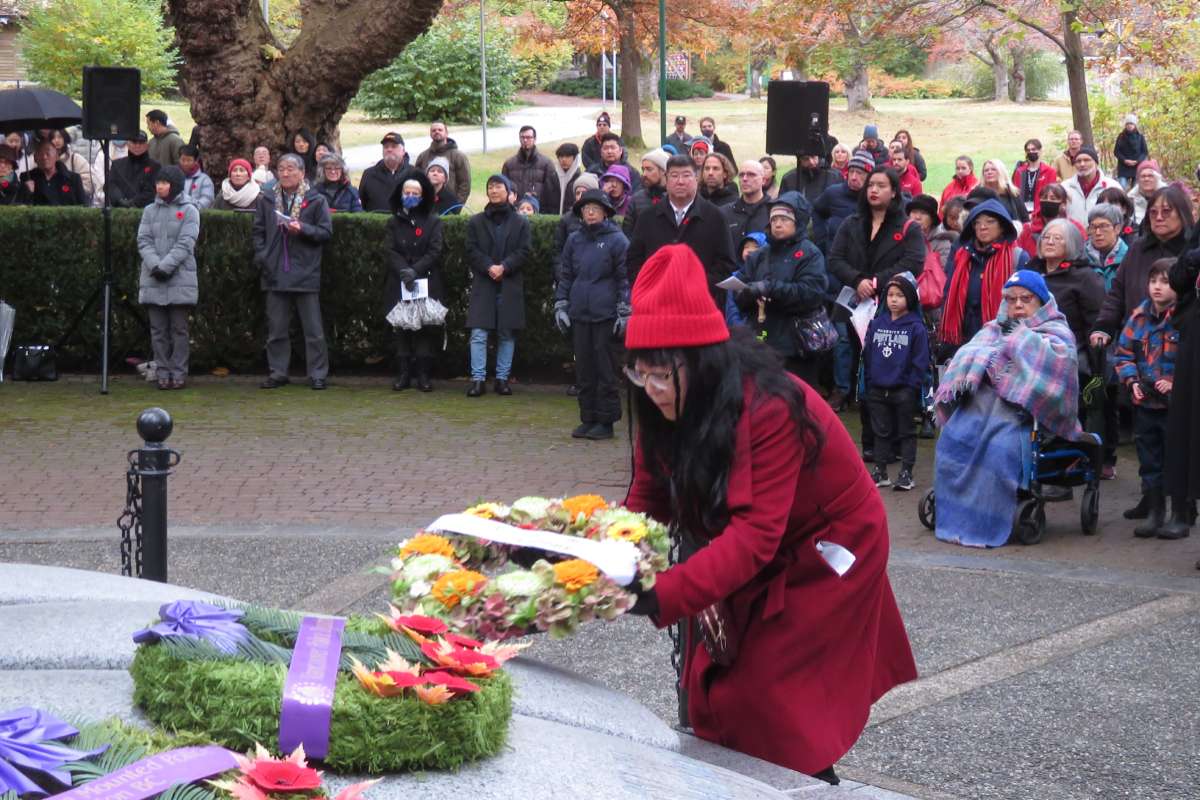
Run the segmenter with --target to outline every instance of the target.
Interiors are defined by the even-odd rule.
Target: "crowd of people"
[[[913,489],[917,436],[933,436],[938,368],[1004,316],[1012,275],[1037,273],[1071,331],[1078,383],[1104,395],[1102,478],[1114,478],[1123,401],[1131,404],[1144,498],[1127,516],[1142,520],[1138,535],[1183,537],[1194,519],[1195,467],[1165,442],[1194,436],[1192,416],[1173,380],[1177,361],[1193,357],[1187,324],[1194,295],[1199,194],[1181,180],[1168,183],[1131,114],[1112,148],[1117,174],[1107,176],[1098,151],[1072,130],[1065,151],[1047,159],[1037,138],[1023,142],[1023,160],[1011,171],[1001,159],[955,158],[953,179],[937,194],[930,190],[927,160],[906,129],[887,140],[870,124],[853,147],[829,137],[821,151],[803,153],[786,173],[772,156],[738,162],[708,116],[693,136],[681,115],[663,145],[632,159],[606,112],[584,142],[559,144],[552,158],[539,151],[534,127],[521,127],[517,150],[486,183],[486,204],[467,226],[471,398],[487,392],[489,337],[496,337],[492,390],[508,396],[517,332],[525,326],[524,272],[531,254],[529,215],[558,215],[553,318],[575,349],[580,421],[576,438],[609,439],[621,414],[618,373],[632,285],[645,261],[666,245],[687,244],[705,268],[711,298],[732,326],[745,326],[778,352],[792,372],[822,391],[837,412],[857,401],[862,422],[862,453],[879,488]],[[145,210],[138,241],[143,263],[140,296],[149,311],[160,388],[186,386],[188,312],[199,299],[193,252],[203,208],[254,214],[254,249],[268,316],[266,389],[288,383],[292,309],[301,317],[310,386],[325,389],[328,365],[318,294],[322,246],[331,238],[333,213],[377,212],[391,215],[390,266],[384,281],[383,313],[415,292],[442,300],[440,217],[462,212],[471,193],[470,162],[440,120],[430,124],[430,146],[411,160],[400,133],[383,136],[381,158],[353,184],[338,149],[301,128],[276,161],[266,146],[230,162],[219,185],[206,174],[197,142],[185,142],[164,112],[146,114],[147,132],[114,144],[107,182],[99,155],[83,153],[62,129],[9,134],[0,150],[0,204],[79,205],[102,203]],[[430,390],[438,333],[398,330],[394,388]],[[864,332],[855,329],[848,308],[874,302],[879,312]],[[1092,375],[1089,347],[1106,352],[1104,374]],[[1167,522],[1164,496],[1174,500]]]

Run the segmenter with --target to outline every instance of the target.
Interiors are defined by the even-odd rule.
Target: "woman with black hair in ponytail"
[[[626,505],[671,525],[683,562],[660,574],[653,590],[640,593],[634,612],[649,615],[660,628],[695,618],[683,643],[682,689],[686,691],[688,720],[698,736],[836,784],[833,765],[855,742],[866,724],[871,704],[896,685],[917,677],[909,643],[886,573],[889,543],[885,508],[844,426],[815,390],[786,372],[779,355],[744,330],[731,335],[709,294],[704,268],[687,245],[663,247],[643,265],[634,287],[625,343],[630,359],[627,374],[636,389],[634,474]]]

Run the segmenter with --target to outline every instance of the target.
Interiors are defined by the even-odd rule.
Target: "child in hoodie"
[[[887,475],[887,466],[896,447],[900,450],[901,470],[893,488],[900,492],[915,488],[912,473],[916,457],[916,416],[920,407],[922,384],[930,368],[930,355],[928,334],[921,317],[916,281],[909,272],[894,276],[887,284],[885,291],[886,311],[875,318],[869,326],[862,353],[867,389],[867,406],[875,440],[876,467],[873,476],[877,487],[893,486]]]

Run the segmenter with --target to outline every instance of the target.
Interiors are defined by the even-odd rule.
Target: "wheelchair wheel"
[[[1044,505],[1035,498],[1030,498],[1021,502],[1018,508],[1017,521],[1015,525],[1014,533],[1017,539],[1021,544],[1028,545],[1038,544],[1042,539],[1045,531],[1045,512]]]
[[[929,530],[934,530],[936,517],[935,499],[934,490],[931,488],[923,497],[919,504],[918,511],[919,520],[923,526]]]
[[[1084,489],[1080,512],[1081,528],[1084,535],[1092,535],[1096,534],[1099,512],[1099,486],[1089,485]]]

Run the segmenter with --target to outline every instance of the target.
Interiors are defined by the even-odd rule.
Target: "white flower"
[[[423,581],[415,581],[410,587],[409,592],[409,596],[413,598],[420,598],[428,595],[431,590],[432,586],[430,583]]]
[[[493,582],[494,587],[507,597],[511,598],[520,597],[532,597],[540,593],[547,586],[543,578],[531,571],[519,570],[502,574],[496,577]]]
[[[511,507],[513,511],[519,512],[528,516],[532,519],[541,518],[546,516],[552,501],[546,498],[534,496],[527,496],[519,499],[513,503]]]
[[[452,560],[440,554],[421,554],[408,559],[404,563],[402,571],[403,578],[410,582],[424,581],[452,568],[453,564]]]

